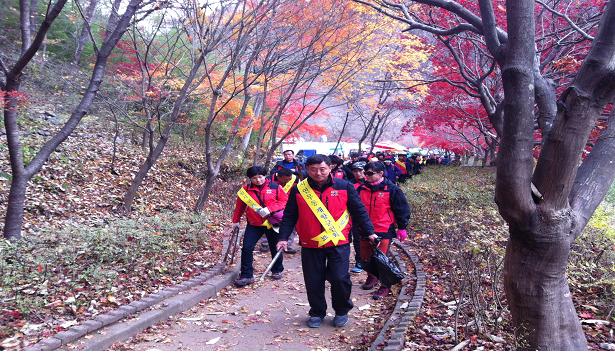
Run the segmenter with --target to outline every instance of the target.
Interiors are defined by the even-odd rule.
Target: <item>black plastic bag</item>
[[[377,248],[374,248],[374,252],[368,263],[363,268],[368,272],[372,274],[378,278],[382,285],[389,287],[402,281],[406,276],[393,261],[388,258],[382,251]]]

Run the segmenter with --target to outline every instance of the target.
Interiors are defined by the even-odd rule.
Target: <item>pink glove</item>
[[[405,230],[398,230],[397,233],[397,237],[402,243],[408,236],[407,231]]]

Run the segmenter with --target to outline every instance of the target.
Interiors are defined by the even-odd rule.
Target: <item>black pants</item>
[[[243,243],[241,253],[241,269],[240,278],[253,278],[253,254],[255,246],[262,235],[266,235],[272,257],[273,258],[277,252],[277,244],[279,237],[278,233],[271,229],[265,228],[267,227],[247,225],[244,234]],[[272,273],[282,272],[284,270],[283,265],[283,255],[281,255],[271,269]]]
[[[405,183],[410,177],[411,179],[411,175],[409,174],[402,174],[404,175],[400,175],[398,179],[399,183]]]
[[[309,315],[317,317],[325,317],[326,313],[327,305],[325,297],[325,280],[329,281],[331,288],[332,307],[335,311],[336,315],[345,315],[354,307],[350,297],[352,285],[349,272],[350,243],[338,247],[320,248],[302,248],[301,256],[304,279],[310,308]]]

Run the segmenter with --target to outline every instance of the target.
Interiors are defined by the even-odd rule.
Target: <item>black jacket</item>
[[[352,172],[352,162],[344,164],[341,168],[345,171],[346,176],[345,180],[349,181],[354,184],[355,183],[358,181],[355,181],[354,175]]]
[[[346,190],[347,198],[346,206],[340,206],[348,209],[352,221],[353,227],[357,225],[364,231],[369,235],[374,233],[374,229],[365,208],[352,184],[345,180],[329,178],[329,181],[320,187],[308,176],[308,182],[315,191],[321,192],[331,187],[336,190]],[[297,195],[299,192],[296,185],[288,192],[288,201],[285,208],[283,220],[280,224],[279,240],[287,241],[299,219],[299,211],[297,203]]]
[[[294,158],[293,162],[289,163],[284,160],[276,162],[276,163],[270,172],[270,176],[272,180],[275,173],[287,167],[289,170],[293,170],[294,174],[300,179],[302,179],[306,176],[305,171],[305,166]]]

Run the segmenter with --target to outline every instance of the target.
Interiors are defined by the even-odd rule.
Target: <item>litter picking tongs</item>
[[[283,248],[280,248],[274,257],[271,262],[268,266],[265,271],[259,279],[259,281],[263,281],[264,278],[271,269],[272,268],[274,264],[281,255],[283,252]]]
[[[232,265],[239,245],[239,227],[234,227],[231,232],[228,245],[222,261],[223,265]]]

